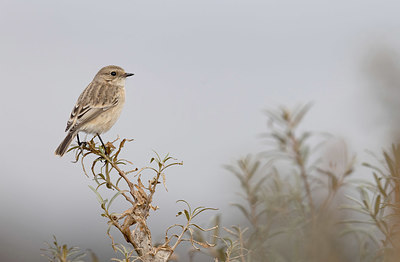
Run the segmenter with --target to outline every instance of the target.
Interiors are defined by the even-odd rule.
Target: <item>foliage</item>
[[[372,182],[366,182],[358,188],[360,195],[359,200],[349,195],[348,197],[355,205],[343,207],[355,211],[363,215],[364,220],[351,220],[346,222],[358,225],[356,233],[365,236],[371,240],[377,250],[378,250],[374,257],[374,261],[398,261],[400,254],[400,175],[400,145],[392,145],[390,151],[383,150],[383,158],[378,166],[367,163],[362,164],[371,169],[373,174],[373,178]],[[371,229],[367,231],[364,229],[365,225],[370,227]],[[361,224],[364,225],[363,227],[358,226]]]
[[[233,204],[244,216],[246,222],[239,222],[240,226],[226,228],[216,236],[212,236],[199,232],[199,239],[218,238],[216,246],[206,250],[209,255],[215,257],[220,261],[336,261],[346,261],[346,257],[338,249],[345,249],[347,245],[341,244],[343,238],[340,233],[347,229],[346,224],[339,223],[344,219],[345,214],[339,208],[336,202],[349,186],[349,177],[353,173],[354,157],[348,157],[344,163],[325,163],[321,160],[322,148],[329,136],[307,132],[301,132],[298,127],[309,108],[309,104],[291,111],[282,107],[275,111],[267,111],[268,132],[261,136],[268,146],[265,151],[239,159],[236,164],[225,166],[240,182],[242,201]],[[219,220],[214,225],[220,224]]]
[[[78,247],[72,247],[68,248],[68,246],[64,244],[65,245],[60,245],[57,240],[55,236],[53,236],[53,240],[52,244],[50,244],[46,242],[47,248],[41,250],[45,252],[41,255],[48,259],[48,261],[53,262],[82,262],[81,258],[85,257],[86,255],[85,253],[81,251]],[[93,262],[95,262],[94,259]]]
[[[164,243],[157,245],[153,245],[151,233],[147,221],[151,210],[156,211],[159,207],[153,204],[153,197],[158,187],[162,182],[166,190],[166,170],[170,167],[183,164],[167,154],[164,158],[158,154],[149,161],[151,165],[141,168],[134,168],[132,162],[119,157],[123,148],[130,140],[122,139],[117,148],[114,144],[120,139],[108,143],[104,146],[97,146],[93,139],[88,142],[70,148],[69,151],[75,151],[75,162],[80,162],[87,177],[92,176],[95,186],[89,186],[96,196],[102,210],[101,216],[107,219],[108,228],[107,233],[111,240],[114,251],[122,255],[122,259],[113,258],[114,261],[166,261],[170,259],[178,245],[184,241],[189,241],[195,249],[211,247],[213,245],[193,240],[193,228],[203,231],[213,230],[215,228],[205,229],[194,223],[193,219],[203,212],[209,210],[216,210],[212,208],[198,207],[192,211],[190,205],[184,200],[177,201],[185,203],[187,207],[177,215],[185,214],[186,220],[183,224],[176,224],[169,227],[166,232]],[[115,242],[111,232],[113,228],[117,229],[124,237],[127,242],[132,245],[132,250],[121,244]],[[129,208],[121,212],[112,211],[113,203],[119,200],[129,204]],[[114,194],[108,199],[103,196],[110,190]],[[181,229],[178,233],[169,234],[171,229]],[[92,162],[88,171],[85,162]],[[153,173],[145,183],[145,178]],[[188,231],[189,238],[184,237]]]
[[[356,165],[354,156],[349,156],[345,144],[341,144],[340,160],[325,155],[330,136],[301,130],[300,124],[311,106],[307,105],[290,110],[284,107],[271,111],[266,111],[268,131],[261,136],[266,143],[265,151],[248,155],[225,167],[236,177],[241,189],[241,200],[231,205],[244,216],[242,220],[237,220],[237,225],[222,226],[222,213],[214,217],[209,227],[202,227],[192,221],[202,212],[216,209],[203,207],[192,208],[184,199],[176,202],[186,205],[176,216],[184,219],[183,223],[167,227],[163,243],[153,246],[151,239],[151,234],[146,222],[151,210],[156,211],[158,207],[152,204],[157,185],[162,183],[166,189],[166,170],[170,167],[183,164],[169,156],[161,157],[157,154],[150,161],[151,165],[140,169],[132,167],[133,163],[118,157],[127,140],[123,138],[117,149],[114,145],[117,140],[106,144],[106,148],[96,145],[92,140],[85,144],[70,149],[75,151],[76,161],[81,161],[85,174],[94,178],[95,186],[89,187],[96,195],[108,224],[107,234],[111,238],[113,249],[123,257],[112,261],[166,261],[172,259],[172,254],[180,243],[188,242],[192,245],[189,254],[192,261],[198,252],[207,255],[215,261],[267,262],[320,262],[351,262],[355,261],[382,262],[395,262],[400,255],[400,145],[394,145],[388,150],[383,151],[382,157],[377,164],[362,164],[373,177],[369,180],[352,179]],[[50,252],[52,261],[75,261],[58,259],[63,255],[71,257],[78,251],[73,248],[61,247],[55,242]],[[115,243],[110,231],[113,227],[121,232],[127,242],[132,245],[132,249]],[[122,212],[112,212],[113,202],[121,199],[130,204],[130,208]],[[85,159],[94,156],[89,173],[85,165]],[[104,197],[104,190],[114,192],[109,199]],[[150,171],[151,178],[144,182]]]

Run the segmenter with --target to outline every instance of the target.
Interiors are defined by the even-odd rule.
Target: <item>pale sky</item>
[[[256,153],[263,148],[256,136],[265,131],[265,118],[260,111],[282,105],[292,106],[313,101],[314,105],[304,124],[305,129],[329,132],[345,140],[353,151],[362,153],[365,149],[375,149],[384,146],[385,124],[379,121],[379,106],[367,89],[362,70],[362,62],[372,46],[385,45],[400,51],[400,1],[271,1],[267,0],[139,1],[36,1],[0,0],[0,75],[2,79],[1,142],[0,224],[0,261],[43,261],[39,249],[45,247],[42,241],[50,241],[53,234],[62,242],[91,249],[106,261],[113,255],[109,239],[105,236],[106,224],[95,196],[87,186],[92,182],[83,175],[80,165],[71,163],[72,155],[68,154],[62,158],[54,156],[54,150],[65,136],[64,130],[70,111],[79,95],[101,67],[113,63],[136,75],[126,82],[126,104],[118,123],[102,138],[112,141],[117,135],[136,139],[125,148],[125,156],[140,167],[148,164],[154,150],[161,154],[169,153],[184,162],[184,166],[172,168],[167,173],[168,193],[160,189],[154,203],[162,208],[150,216],[154,240],[159,240],[167,226],[179,222],[175,216],[180,207],[175,201],[183,198],[195,206],[201,205],[219,208],[226,220],[233,208],[228,205],[237,198],[237,184],[233,176],[221,167],[248,153]],[[202,217],[204,224],[211,217],[211,213]]]

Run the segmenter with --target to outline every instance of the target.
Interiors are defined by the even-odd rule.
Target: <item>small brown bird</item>
[[[78,132],[81,131],[91,134],[96,134],[104,147],[104,143],[99,135],[109,130],[115,123],[119,117],[125,102],[125,82],[126,78],[133,75],[132,73],[126,73],[121,67],[112,65],[101,68],[92,81],[82,93],[79,97],[72,111],[65,130],[68,134],[55,151],[55,155],[63,156],[67,150],[73,139],[77,134],[78,144],[80,144]]]

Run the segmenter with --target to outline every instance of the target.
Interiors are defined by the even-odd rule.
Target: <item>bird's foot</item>
[[[82,148],[86,147],[88,143],[86,142],[80,142],[79,140],[78,145],[81,149]]]

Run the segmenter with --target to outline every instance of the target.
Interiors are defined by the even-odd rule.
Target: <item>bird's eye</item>
[[[114,71],[112,71],[111,74],[112,76],[116,76],[116,72]]]

